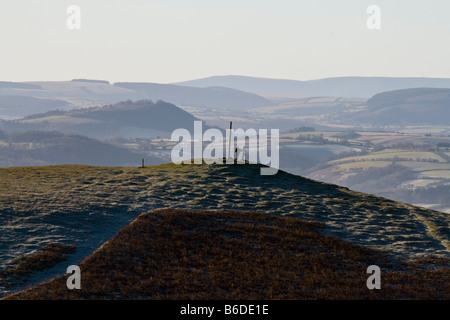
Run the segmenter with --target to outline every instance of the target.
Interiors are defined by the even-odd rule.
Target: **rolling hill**
[[[124,127],[133,127],[152,130],[161,131],[169,133],[178,128],[183,128],[192,129],[194,121],[199,120],[187,112],[172,104],[162,101],[153,102],[149,100],[135,101],[137,102],[128,101],[122,102],[112,105],[101,107],[85,109],[79,109],[70,111],[66,115],[72,118],[87,119],[99,123],[107,123],[111,126]]]
[[[0,135],[0,167],[69,164],[124,166],[137,165],[141,162],[142,155],[124,148],[112,145],[108,143],[93,139],[83,136],[71,134],[64,134],[53,131],[27,131],[8,134],[4,133]],[[156,157],[145,156],[147,164],[159,164],[163,161]]]
[[[444,78],[400,78],[378,77],[340,77],[301,81],[297,80],[275,79],[231,75],[229,76],[216,76],[176,83],[180,85],[205,88],[206,87],[217,86],[226,87],[267,96],[287,96],[291,95],[304,96],[323,96],[353,98],[369,98],[376,94],[383,92],[411,88],[423,87],[446,88],[450,88],[450,79]]]
[[[13,82],[0,82],[0,118],[11,117],[21,117],[58,109],[70,110],[68,109],[82,108],[115,103],[128,100],[164,100],[178,105],[198,107],[221,108],[230,108],[236,110],[253,107],[266,106],[270,104],[268,100],[255,94],[233,89],[220,87],[198,88],[177,85],[150,83],[131,83],[123,82],[111,84],[107,81],[101,80],[75,79],[71,81],[41,81],[17,83]]]
[[[5,93],[1,90],[8,90],[8,89],[12,90],[16,89],[17,90],[40,90],[44,89],[40,86],[35,84],[16,82],[0,81],[0,92],[3,93]]]
[[[174,129],[181,128],[185,128],[191,131],[193,130],[194,121],[198,119],[189,113],[170,103],[162,101],[153,102],[149,100],[142,100],[133,102],[128,100],[119,103],[97,107],[78,109],[74,109],[67,111],[52,111],[42,114],[35,114],[16,121],[8,121],[0,122],[0,128],[6,131],[11,132],[36,130],[57,131],[62,133],[84,135],[93,138],[136,137],[144,137],[169,136]]]
[[[134,91],[139,99],[165,100],[177,105],[219,108],[229,108],[238,110],[246,108],[271,105],[269,101],[262,97],[252,93],[248,93],[240,90],[217,86],[205,88],[197,88],[186,86],[167,84],[145,83],[115,83],[114,86]]]
[[[384,251],[389,258],[412,261],[418,258],[425,259],[435,256],[445,259],[450,258],[450,218],[447,214],[405,204],[296,176],[280,171],[275,176],[259,176],[260,165],[180,165],[169,164],[144,168],[122,167],[62,166],[0,168],[0,268],[7,271],[18,256],[30,254],[51,243],[76,245],[76,252],[69,255],[64,263],[59,263],[50,268],[29,275],[16,281],[3,279],[0,286],[3,294],[17,290],[64,273],[67,265],[78,264],[96,250],[122,228],[142,213],[159,208],[198,210],[224,210],[257,211],[276,216],[288,216],[323,223],[322,232],[365,248]],[[219,227],[221,218],[213,218]]]
[[[399,125],[439,125],[450,126],[450,89],[438,88],[412,88],[410,89],[398,90],[380,93],[375,95],[367,101],[366,108],[358,112],[351,113],[348,118],[344,118],[344,120],[356,123],[360,123],[380,126]]]
[[[53,110],[58,109],[62,110],[70,108],[73,108],[73,105],[64,100],[43,98],[38,98],[29,96],[9,95],[0,96],[0,118],[19,118],[24,117],[33,113],[44,113]]]

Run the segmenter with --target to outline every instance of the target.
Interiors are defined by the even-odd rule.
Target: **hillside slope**
[[[444,78],[403,78],[381,77],[338,77],[304,81],[294,80],[262,78],[244,76],[230,75],[228,76],[215,76],[187,81],[177,83],[177,84],[187,86],[199,87],[203,88],[213,86],[218,86],[227,87],[257,94],[272,95],[292,95],[315,96],[347,97],[348,98],[369,98],[376,94],[387,91],[421,87],[450,88],[450,79]]]
[[[144,137],[169,136],[174,129],[183,128],[193,131],[194,121],[199,120],[189,113],[170,103],[159,101],[155,102],[148,100],[131,101],[127,100],[115,104],[89,108],[78,109],[74,109],[67,111],[53,111],[42,114],[37,114],[31,115],[19,120],[0,122],[0,128],[6,131],[13,132],[35,130],[58,131],[64,133],[70,133],[88,136],[92,138],[137,137]],[[204,128],[209,128],[205,124]]]
[[[375,95],[367,101],[367,108],[358,112],[354,112],[348,117],[343,119],[352,122],[379,126],[400,125],[439,125],[450,126],[450,89],[438,88],[412,88],[408,89],[383,92]]]
[[[166,100],[178,105],[219,108],[225,108],[238,109],[270,105],[270,102],[261,96],[235,89],[215,86],[204,88],[197,88],[185,86],[169,84],[147,83],[125,83],[115,83],[114,86],[135,91],[138,99]]]
[[[278,299],[449,299],[450,293],[447,288],[450,269],[439,265],[436,270],[421,268],[421,263],[394,265],[385,254],[347,243],[334,237],[324,235],[318,231],[324,224],[303,221],[298,218],[269,215],[263,212],[227,211],[218,210],[198,211],[165,209],[144,213],[130,224],[123,228],[111,239],[79,265],[82,272],[81,290],[67,290],[66,281],[68,275],[59,277],[11,296],[6,299],[115,299],[196,299],[271,300]],[[368,290],[366,284],[367,266],[377,264],[383,271],[382,290]]]
[[[450,218],[448,214],[420,208],[296,176],[280,171],[275,176],[260,176],[260,165],[180,165],[169,164],[143,168],[121,167],[62,166],[4,168],[0,170],[0,268],[6,267],[11,260],[23,254],[27,254],[51,242],[77,244],[77,252],[69,258],[68,264],[77,264],[126,224],[143,212],[157,208],[220,209],[255,210],[277,215],[290,215],[308,220],[314,220],[326,223],[324,232],[359,245],[386,250],[395,256],[414,258],[430,255],[450,256]],[[65,272],[63,265],[37,276],[35,280]],[[3,284],[0,290],[5,292],[9,291]]]
[[[117,103],[121,101],[132,100],[162,100],[179,105],[195,107],[202,107],[240,110],[246,108],[270,105],[269,101],[258,95],[234,89],[221,87],[197,88],[186,86],[157,83],[138,83],[120,82],[112,84],[107,81],[83,79],[75,79],[71,81],[56,81],[14,82],[0,82],[0,118],[22,117],[57,109],[65,110]]]
[[[136,152],[104,142],[83,136],[71,134],[64,134],[52,131],[27,131],[8,134],[0,134],[0,167],[19,166],[47,165],[64,164],[104,165],[117,166],[134,166],[140,163],[142,155]],[[146,156],[147,164],[159,164],[164,161],[155,156]]]
[[[68,108],[73,107],[67,101],[55,99],[35,98],[37,97],[14,95],[0,95],[0,118],[18,118],[26,116],[32,113],[42,113],[57,109],[64,110]]]

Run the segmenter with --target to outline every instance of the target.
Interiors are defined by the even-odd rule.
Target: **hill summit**
[[[67,265],[78,263],[97,249],[121,229],[142,213],[159,208],[198,210],[221,210],[256,211],[278,216],[288,216],[323,223],[323,233],[367,248],[384,251],[391,256],[409,260],[433,255],[448,258],[450,254],[450,231],[448,214],[420,208],[293,175],[280,171],[274,176],[260,176],[261,164],[185,165],[168,164],[142,168],[121,167],[64,166],[28,167],[4,168],[0,170],[0,268],[6,268],[17,256],[29,254],[47,244],[53,242],[76,245],[77,249],[64,263],[32,276],[23,285],[38,282],[58,274],[64,274]],[[22,286],[7,287],[0,280],[0,289],[5,293]]]

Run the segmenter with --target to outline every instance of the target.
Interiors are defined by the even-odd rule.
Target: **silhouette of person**
[[[238,160],[239,160],[239,155],[241,155],[241,160],[243,159],[245,160],[244,156],[243,158],[244,154],[244,150],[238,147],[236,147],[235,150],[235,159]]]

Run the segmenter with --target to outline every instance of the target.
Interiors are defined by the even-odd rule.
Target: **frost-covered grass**
[[[210,210],[257,210],[270,214],[282,216],[286,215],[325,223],[324,233],[370,248],[385,250],[396,256],[403,256],[410,259],[432,255],[449,257],[450,219],[448,214],[420,208],[288,174],[281,171],[273,176],[260,176],[260,165],[180,165],[169,164],[142,168],[120,167],[58,166],[2,168],[0,172],[0,270],[19,255],[27,255],[50,243],[76,244],[77,252],[67,257],[67,264],[78,264],[126,225],[142,213],[159,208]],[[59,264],[52,272],[53,276],[65,271],[66,265]],[[32,283],[41,279],[38,272]],[[5,293],[4,287],[0,287],[0,292]]]
[[[81,290],[68,290],[66,286],[67,276],[60,276],[50,281],[9,297],[8,299],[229,299],[237,300],[264,299],[450,299],[448,259],[430,261],[422,259],[413,263],[393,263],[385,254],[346,242],[319,232],[326,225],[315,222],[306,222],[297,218],[269,215],[263,212],[233,211],[198,211],[165,209],[145,213],[123,229],[114,237],[80,264],[82,279]],[[369,290],[366,285],[368,265],[379,265],[382,271],[382,290]],[[433,270],[429,269],[430,262],[437,267]]]

